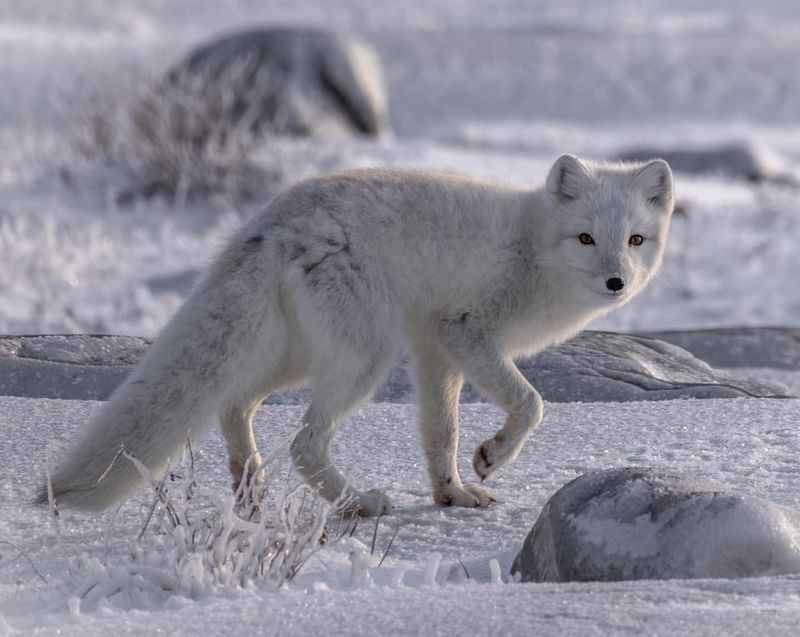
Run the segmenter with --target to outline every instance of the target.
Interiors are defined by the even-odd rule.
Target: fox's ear
[[[638,169],[634,175],[635,183],[650,204],[671,210],[673,198],[673,180],[671,170],[667,162],[657,158]]]
[[[579,159],[573,155],[565,154],[558,158],[552,167],[547,177],[546,186],[548,192],[563,200],[575,199],[590,186],[593,181],[592,171]]]

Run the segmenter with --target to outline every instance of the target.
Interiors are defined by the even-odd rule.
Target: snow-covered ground
[[[70,609],[70,600],[87,572],[75,564],[78,556],[101,558],[108,567],[126,569],[153,494],[144,488],[117,512],[95,517],[63,511],[59,519],[60,542],[46,510],[28,504],[37,472],[32,466],[52,443],[83,422],[95,403],[0,398],[0,455],[4,468],[0,489],[0,539],[15,545],[0,548],[0,628],[62,635],[144,634],[249,633],[300,635],[331,631],[341,635],[392,634],[446,635],[543,634],[754,634],[793,635],[800,618],[800,575],[737,580],[656,581],[606,584],[513,584],[492,580],[490,561],[496,558],[505,581],[510,564],[546,499],[563,484],[587,470],[628,465],[649,465],[723,482],[744,494],[766,498],[800,511],[798,401],[745,399],[613,404],[547,404],[545,419],[515,463],[504,468],[488,481],[499,502],[488,510],[444,509],[433,505],[409,405],[369,405],[343,427],[335,439],[333,456],[358,487],[384,487],[396,505],[396,513],[379,521],[375,555],[382,556],[396,528],[397,534],[382,566],[367,570],[361,557],[354,568],[350,554],[370,550],[375,524],[367,520],[358,525],[352,539],[329,543],[311,558],[296,581],[276,593],[266,588],[222,589],[195,601],[173,594],[158,600],[125,589],[91,612]],[[256,434],[263,453],[281,453],[301,418],[302,407],[263,406],[257,414]],[[195,451],[195,474],[202,498],[227,491],[229,481],[222,441],[215,431]],[[472,449],[498,426],[501,414],[489,405],[463,406],[460,466],[467,479]],[[437,576],[425,575],[436,555],[442,556]],[[793,546],[787,559],[798,559],[800,546]]]
[[[766,146],[781,171],[800,175],[800,6],[783,0],[567,0],[563,1],[299,0],[289,3],[181,0],[64,0],[57,2],[0,2],[0,333],[93,332],[154,335],[180,303],[196,274],[259,203],[221,198],[177,204],[157,198],[117,206],[113,195],[125,186],[125,174],[77,150],[89,120],[133,99],[137,83],[157,76],[193,45],[220,32],[261,23],[317,25],[358,31],[377,48],[386,70],[394,135],[378,141],[270,142],[257,159],[287,180],[346,165],[397,164],[445,168],[522,184],[537,183],[560,152],[605,158],[633,145],[704,145],[738,139]],[[800,618],[800,577],[575,585],[518,585],[493,582],[490,559],[506,571],[548,495],[584,470],[633,464],[651,465],[720,480],[739,490],[800,510],[798,401],[747,400],[612,404],[547,404],[545,420],[517,461],[490,479],[499,504],[485,511],[433,507],[409,405],[370,405],[348,421],[335,441],[337,462],[358,485],[386,488],[397,506],[397,514],[380,522],[376,545],[379,554],[400,529],[381,568],[354,570],[350,554],[372,543],[373,525],[361,524],[352,539],[324,546],[291,585],[275,593],[259,587],[219,590],[197,601],[174,595],[162,601],[121,594],[90,611],[70,603],[82,553],[124,569],[142,522],[143,491],[114,517],[62,513],[57,532],[46,512],[28,504],[49,444],[86,420],[90,403],[0,398],[0,633],[87,635],[124,634],[419,634],[795,634]],[[800,314],[800,188],[777,184],[754,184],[724,176],[676,174],[677,197],[686,214],[676,216],[662,274],[645,295],[591,327],[623,330],[732,325],[798,325]],[[262,451],[282,450],[300,420],[300,407],[266,406],[259,410],[257,432]],[[201,443],[196,474],[204,497],[229,490],[222,444],[216,431]],[[465,405],[461,465],[466,477],[472,448],[496,429],[499,413],[488,405]],[[435,583],[425,572],[442,555]],[[466,583],[460,561],[473,578]]]

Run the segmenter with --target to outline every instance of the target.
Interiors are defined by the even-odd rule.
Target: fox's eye
[[[637,246],[641,245],[643,243],[644,239],[641,235],[635,234],[630,237],[629,242],[630,245]]]
[[[590,234],[586,233],[581,233],[578,238],[579,238],[580,243],[584,245],[590,245],[594,244],[594,240]]]

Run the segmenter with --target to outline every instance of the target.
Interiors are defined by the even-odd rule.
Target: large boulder
[[[586,474],[565,485],[548,500],[512,565],[512,576],[524,582],[601,581],[684,578],[730,578],[764,576],[800,572],[800,514],[762,499],[737,494],[725,486],[697,478],[661,472],[648,468],[620,468]]]
[[[95,144],[127,171],[130,181],[116,196],[117,203],[126,204],[154,196],[165,196],[177,202],[193,196],[207,197],[220,193],[236,199],[267,200],[287,178],[284,144],[276,142],[278,136],[309,137],[333,139],[365,135],[374,136],[388,130],[387,99],[381,64],[369,46],[353,36],[323,30],[268,27],[233,33],[200,45],[168,70],[164,77],[143,89],[127,110],[121,126],[101,117],[91,126]],[[273,142],[270,147],[274,161],[255,161],[258,151],[269,139]]]
[[[658,400],[679,398],[790,397],[791,391],[779,382],[734,378],[713,368],[680,347],[651,337],[602,332],[584,332],[571,341],[518,362],[520,369],[548,402]],[[149,341],[136,337],[80,335],[0,336],[0,395],[8,395],[90,400],[105,399],[124,378],[146,349]],[[402,361],[373,397],[376,402],[408,403],[414,399],[409,361]],[[274,393],[266,400],[270,404],[300,404],[309,401],[310,395],[307,386]],[[463,402],[481,402],[485,399],[471,387],[466,385],[462,395]]]
[[[356,134],[377,135],[385,130],[388,124],[386,91],[380,61],[369,46],[352,36],[322,30],[283,28],[259,28],[227,35],[200,46],[168,71],[163,94],[170,97],[175,107],[185,110],[194,125],[187,133],[197,138],[214,133],[220,117],[225,118],[231,128],[245,128],[254,133],[273,133],[300,136],[340,137]],[[198,119],[208,119],[206,128]]]
[[[558,347],[548,349],[536,356],[518,361],[521,371],[542,394],[545,399],[553,402],[657,400],[681,398],[786,397],[792,394],[788,388],[778,382],[743,379],[736,379],[710,366],[705,362],[680,347],[651,337],[605,332],[586,331]]]

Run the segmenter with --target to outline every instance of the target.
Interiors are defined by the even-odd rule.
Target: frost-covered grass
[[[105,163],[119,172],[120,187],[113,197],[118,204],[126,205],[138,198],[147,201],[159,195],[179,208],[184,208],[188,199],[200,197],[207,199],[220,198],[235,201],[268,195],[272,178],[254,163],[253,156],[257,147],[269,147],[266,130],[254,131],[252,125],[258,114],[256,108],[267,91],[274,90],[265,77],[256,87],[244,81],[247,59],[235,65],[213,80],[200,74],[177,72],[168,82],[160,78],[142,79],[134,89],[110,85],[99,104],[90,112],[73,109],[76,148],[94,163]],[[237,100],[245,100],[252,106],[243,113],[236,113]]]
[[[106,530],[106,549],[100,556],[83,553],[70,557],[64,543],[65,532],[61,520],[74,514],[60,510],[49,492],[50,529],[67,562],[68,578],[55,578],[60,592],[41,598],[48,613],[68,612],[73,616],[111,608],[125,611],[134,609],[157,610],[181,598],[198,601],[243,590],[257,590],[267,594],[289,586],[310,559],[318,552],[342,542],[351,557],[351,582],[360,585],[372,578],[371,570],[381,567],[397,534],[398,528],[382,548],[377,546],[381,518],[362,523],[373,530],[369,547],[354,537],[361,521],[358,517],[336,515],[340,503],[326,503],[289,468],[287,455],[279,452],[272,454],[272,471],[254,470],[259,478],[240,483],[233,493],[201,488],[195,475],[193,446],[188,443],[182,461],[157,478],[137,459],[122,448],[113,462],[133,462],[148,487],[139,500],[140,528],[118,529],[129,549],[121,554],[109,550],[111,529]],[[8,565],[23,558],[44,585],[54,584],[40,570],[25,548],[15,542],[0,539],[15,554],[7,560]],[[425,577],[432,584],[439,559],[433,559]],[[393,576],[396,587],[405,569],[399,568]],[[109,516],[113,528],[116,514]],[[45,478],[50,480],[45,463]]]
[[[69,598],[80,612],[94,611],[103,600],[120,608],[157,607],[174,595],[201,600],[226,589],[257,586],[265,590],[275,590],[289,583],[313,553],[330,539],[326,526],[331,505],[324,503],[302,482],[290,489],[277,487],[274,480],[242,482],[234,494],[209,493],[204,497],[197,492],[192,451],[189,444],[187,461],[157,479],[134,457],[122,451],[115,461],[134,463],[152,488],[151,502],[143,511],[144,521],[126,558],[111,561],[93,557],[79,558],[73,566],[71,576],[73,587]]]

